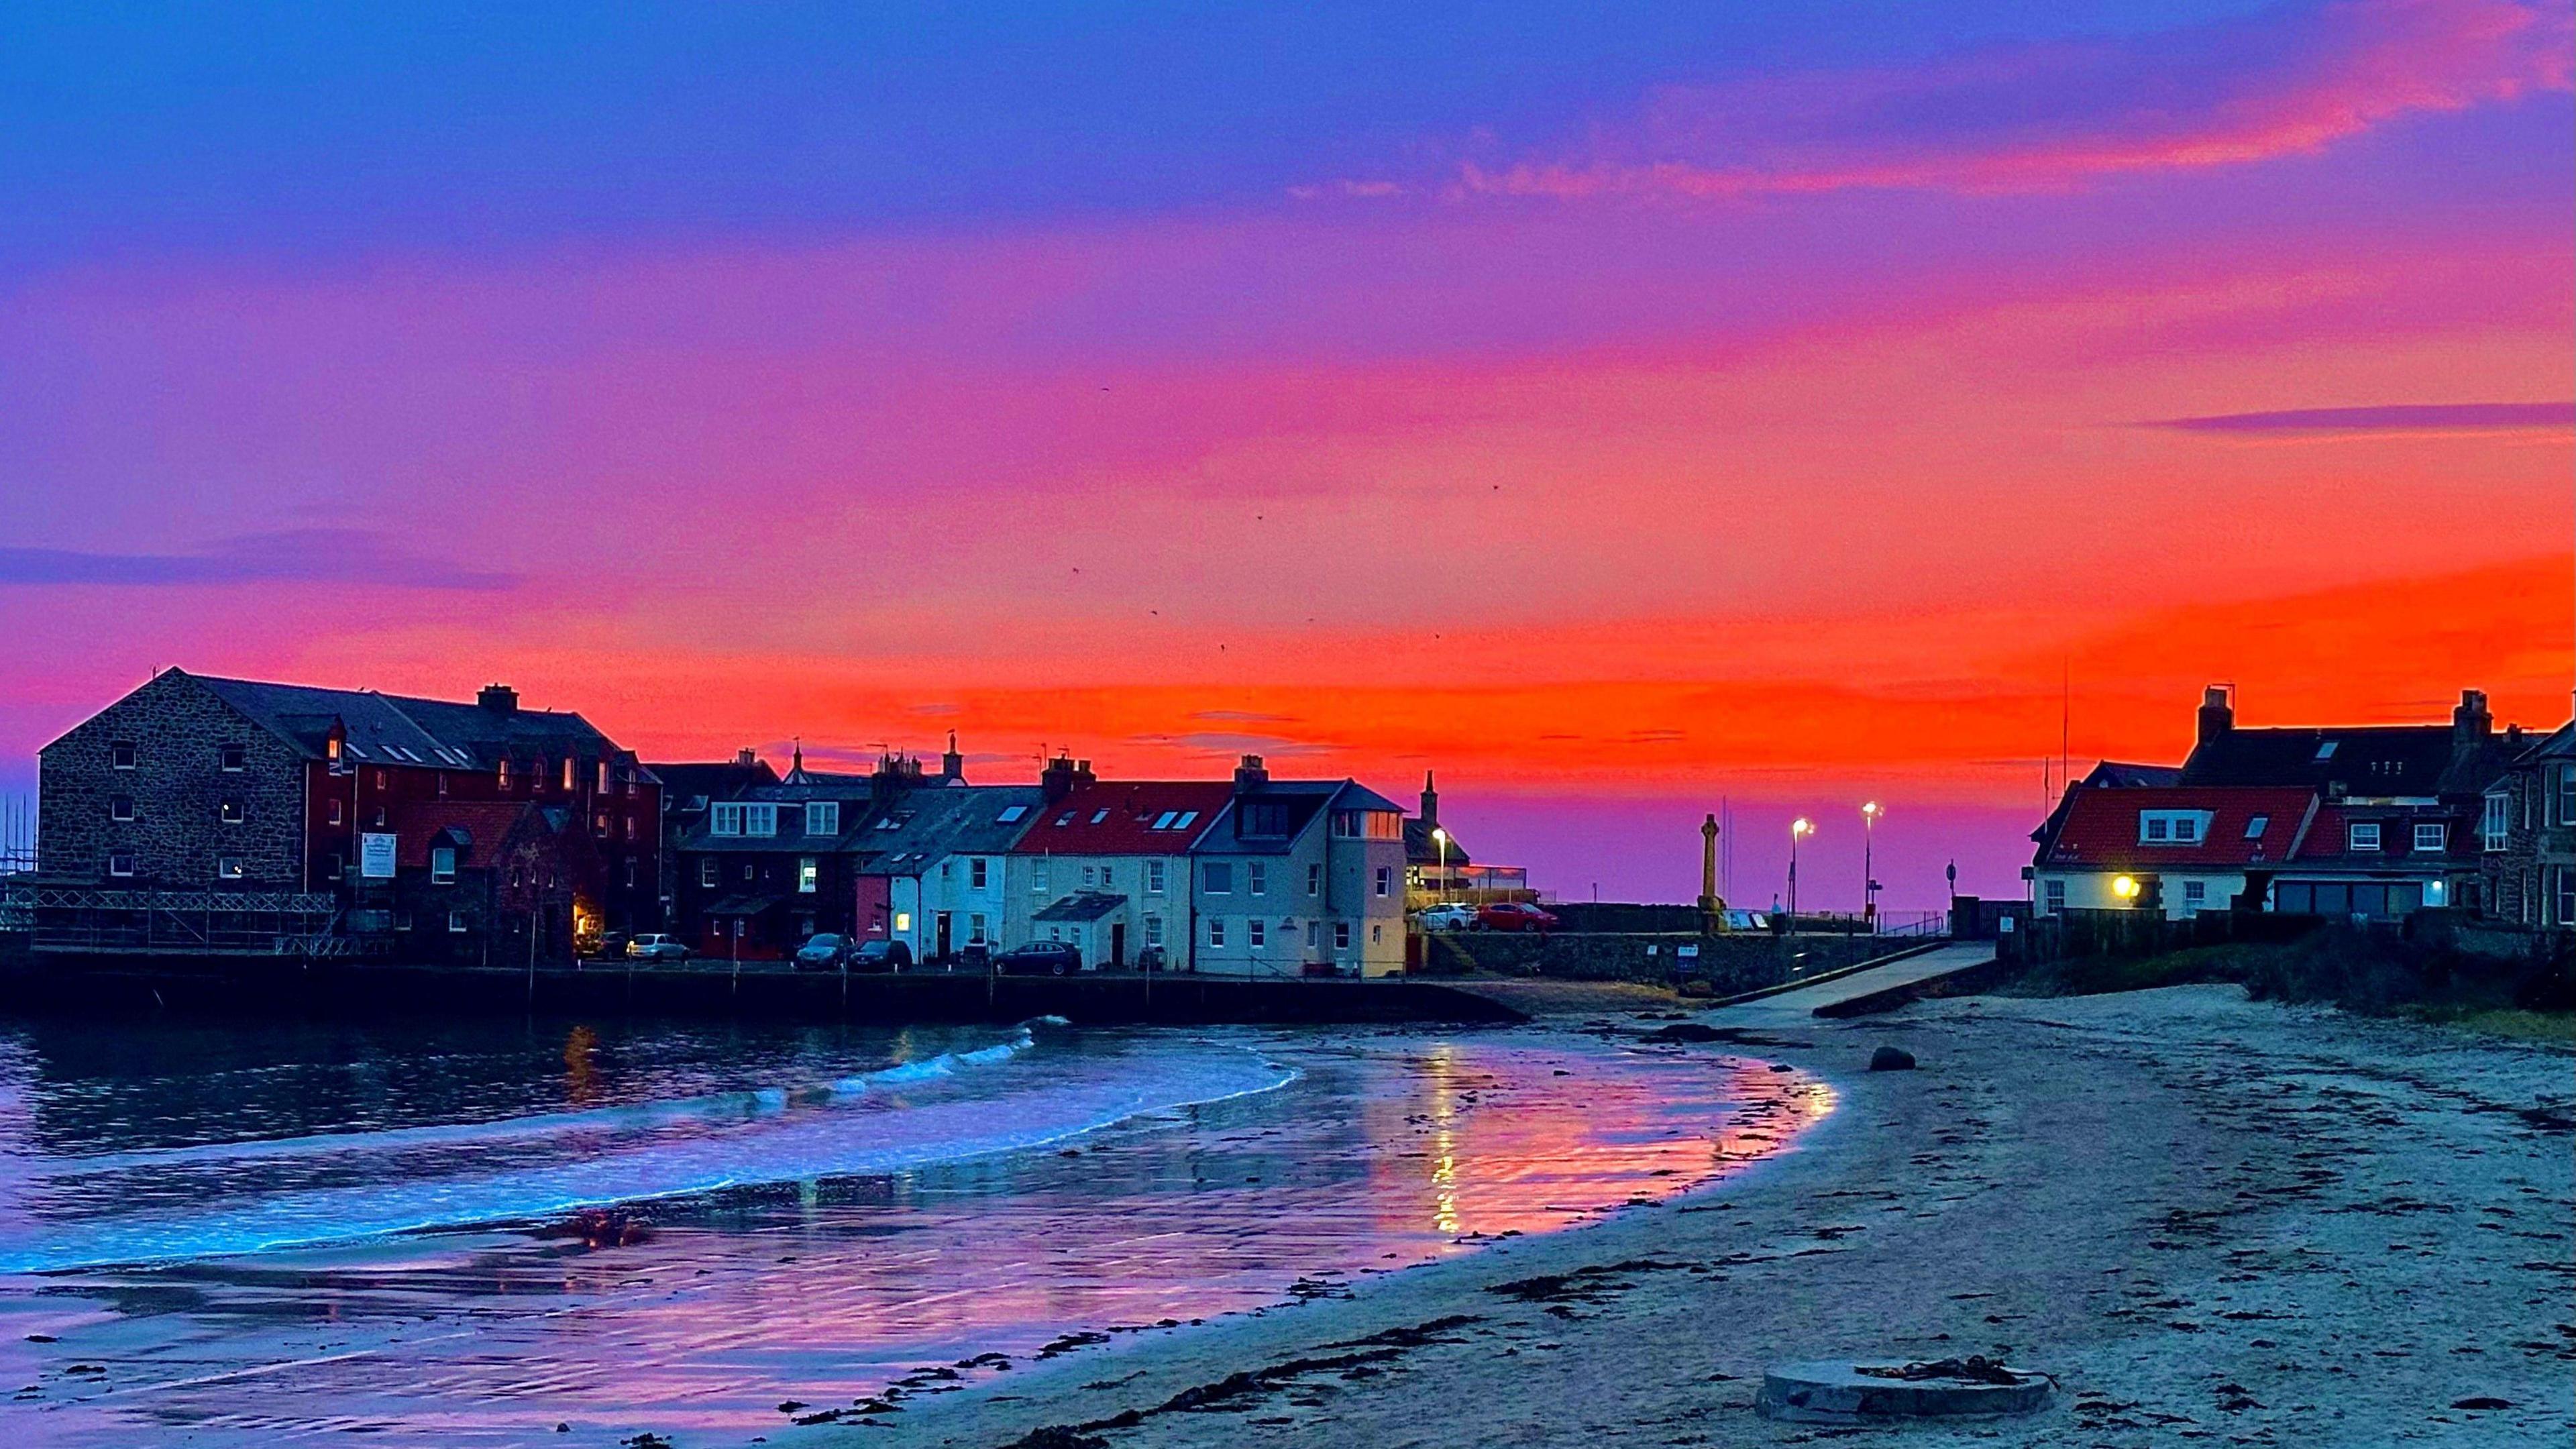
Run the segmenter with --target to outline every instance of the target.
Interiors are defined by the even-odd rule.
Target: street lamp
[[[1444,828],[1435,826],[1431,832],[1438,853],[1439,899],[1445,905],[1451,892],[1446,867],[1446,854],[1449,838]]]
[[[1872,935],[1877,933],[1877,920],[1874,897],[1877,886],[1875,882],[1872,849],[1875,820],[1884,814],[1883,808],[1877,801],[1864,802],[1861,810],[1864,820],[1864,920]]]
[[[1797,855],[1799,839],[1814,832],[1814,824],[1806,817],[1798,817],[1791,824],[1791,852],[1788,871],[1787,898],[1789,921],[1789,934],[1796,934],[1798,917],[1797,888]]]

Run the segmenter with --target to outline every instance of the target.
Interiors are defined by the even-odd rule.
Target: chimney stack
[[[477,697],[478,704],[486,710],[502,716],[514,715],[518,706],[517,692],[509,686],[497,682],[488,684],[479,691]]]
[[[1425,780],[1421,791],[1418,816],[1425,829],[1438,828],[1438,794],[1432,770],[1426,770]]]
[[[2492,720],[2485,691],[2474,689],[2462,689],[2460,702],[2453,712],[2454,746],[2467,747],[2484,741],[2492,731]]]
[[[2232,685],[2211,684],[2205,688],[2203,701],[2198,711],[2196,743],[2206,745],[2230,733],[2233,727]]]
[[[1263,757],[1247,753],[1241,757],[1234,775],[1234,790],[1238,795],[1262,788],[1269,782]]]
[[[1041,774],[1041,785],[1050,804],[1062,799],[1077,788],[1097,783],[1088,759],[1078,761],[1061,754],[1048,762]]]
[[[948,732],[947,747],[941,758],[941,773],[944,780],[963,783],[963,758],[958,749],[956,732],[952,730]]]
[[[737,767],[748,769],[754,767],[757,763],[757,758],[754,750],[748,746],[738,749],[734,762]]]

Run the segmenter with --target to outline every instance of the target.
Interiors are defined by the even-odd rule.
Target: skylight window
[[[1191,810],[1182,812],[1174,822],[1172,828],[1177,830],[1189,828],[1198,817],[1199,812]]]
[[[2335,753],[2339,741],[2329,739],[2320,744],[2313,758],[2317,762],[2321,762],[2331,759]]]
[[[1068,826],[1073,822],[1076,812],[1068,811],[1058,817],[1054,823],[1059,828]]]
[[[1026,816],[1028,807],[1020,804],[1014,804],[1005,808],[996,819],[996,823],[1003,824],[1017,823]]]
[[[1172,828],[1173,823],[1177,816],[1177,812],[1167,810],[1161,813],[1154,821],[1150,829],[1161,830]]]
[[[2250,817],[2245,827],[2244,838],[2248,840],[2256,840],[2262,838],[2268,826],[2269,815],[2257,814]]]
[[[1104,808],[1095,811],[1089,823],[1096,826],[1104,822],[1110,812]]]

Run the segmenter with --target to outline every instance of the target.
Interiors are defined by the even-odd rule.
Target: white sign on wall
[[[367,879],[393,879],[396,873],[396,836],[391,833],[363,833],[360,837],[360,876]]]

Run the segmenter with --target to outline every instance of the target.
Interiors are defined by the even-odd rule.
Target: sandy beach
[[[1957,998],[1847,1022],[1801,1021],[1757,1044],[1657,1048],[1761,1056],[1825,1079],[1840,1107],[1789,1154],[1667,1203],[1355,1283],[1349,1291],[1167,1331],[1119,1335],[950,1393],[929,1384],[865,1426],[781,1427],[768,1443],[973,1446],[1696,1444],[1777,1444],[1896,1432],[1772,1424],[1749,1407],[1765,1364],[1814,1357],[1999,1355],[2055,1376],[2062,1392],[2035,1417],[1952,1429],[1907,1428],[1908,1443],[2565,1444],[2576,1430],[2576,1167],[2576,1060],[2564,1051],[2337,1013],[2248,1002],[2231,986],[2066,999]],[[1916,1054],[1916,1071],[1870,1073],[1869,1052],[1884,1042]],[[1579,1018],[1522,1029],[1576,1033]]]

